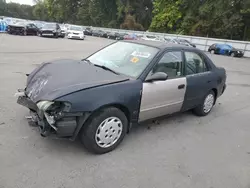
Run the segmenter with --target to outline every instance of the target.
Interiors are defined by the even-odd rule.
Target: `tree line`
[[[34,20],[51,21],[89,26],[93,26],[137,30],[147,30],[157,32],[173,33],[198,36],[242,40],[250,40],[250,0],[34,0],[36,4],[34,6],[15,4],[17,3],[6,3],[5,0],[0,0],[0,15],[4,16],[15,17]]]

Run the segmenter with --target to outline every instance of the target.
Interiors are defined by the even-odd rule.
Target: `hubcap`
[[[109,147],[115,144],[120,137],[122,132],[123,127],[122,123],[120,119],[116,117],[110,117],[106,119],[98,126],[95,136],[96,143],[97,143],[99,147],[105,148]]]
[[[213,50],[211,52],[213,55],[215,51]]]
[[[205,113],[206,113],[210,112],[213,106],[214,102],[214,95],[213,94],[209,94],[205,99],[203,109]]]
[[[231,56],[234,57],[234,53],[231,53]]]

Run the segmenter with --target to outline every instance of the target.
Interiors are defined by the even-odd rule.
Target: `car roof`
[[[136,40],[132,41],[122,41],[125,42],[134,43],[139,44],[146,45],[148,46],[157,48],[162,50],[166,48],[175,48],[190,49],[195,49],[192,47],[190,47],[178,44],[172,43],[167,43],[159,41],[142,40],[141,40]]]

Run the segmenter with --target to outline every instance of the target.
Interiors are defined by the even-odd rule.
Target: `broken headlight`
[[[69,112],[71,107],[71,104],[68,102],[54,101],[56,102],[48,101],[41,101],[37,103],[37,105],[38,109],[45,113],[46,118],[47,120],[49,116],[56,120],[61,119],[64,115],[65,112]]]
[[[68,102],[54,101],[56,102],[50,101],[39,101],[37,104],[38,109],[45,112],[51,112],[56,111],[69,112],[70,108],[71,108],[71,104]]]
[[[47,111],[48,108],[49,110],[49,106],[50,108],[52,104],[53,106],[54,102],[48,101],[41,101],[37,103],[38,110],[39,109],[43,111]]]

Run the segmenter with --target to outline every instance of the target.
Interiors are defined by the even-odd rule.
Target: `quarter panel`
[[[143,87],[140,112],[139,121],[142,121],[153,118],[158,117],[165,115],[174,113],[180,111],[183,103],[186,89],[186,79],[185,77],[181,78],[180,78],[163,81],[159,81],[150,83],[143,83]],[[183,89],[178,89],[178,86],[184,84],[185,86]]]

